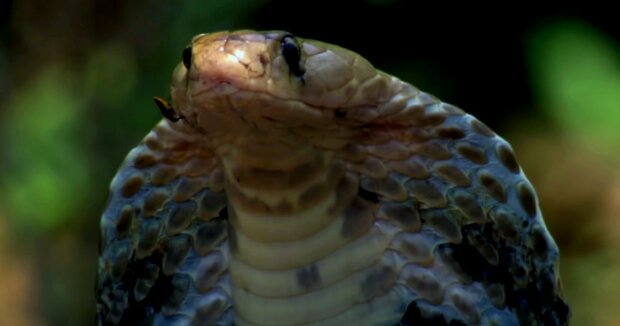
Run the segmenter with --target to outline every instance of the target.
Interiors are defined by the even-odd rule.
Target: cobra
[[[533,187],[522,171],[509,144],[473,116],[375,68],[358,54],[334,45],[295,37],[285,32],[236,31],[196,35],[172,75],[171,102],[155,99],[165,118],[128,155],[111,184],[110,199],[101,219],[101,245],[97,286],[97,319],[99,324],[306,325],[470,325],[568,324],[569,309],[563,298],[558,273],[558,249],[545,226]]]

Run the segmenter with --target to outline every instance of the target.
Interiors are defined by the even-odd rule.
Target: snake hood
[[[521,169],[509,144],[473,116],[377,69],[359,55],[334,45],[295,37],[285,32],[238,31],[197,35],[182,53],[182,61],[173,72],[172,104],[156,99],[165,118],[131,151],[111,183],[110,199],[101,219],[101,247],[97,285],[97,319],[99,324],[308,325],[528,324],[567,325],[569,310],[564,300],[558,274],[558,248],[545,227],[534,190]]]

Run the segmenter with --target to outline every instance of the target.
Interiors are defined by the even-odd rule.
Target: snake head
[[[401,81],[375,69],[369,62],[354,52],[326,43],[294,37],[290,33],[279,31],[262,32],[248,31],[199,34],[183,52],[183,62],[178,65],[173,74],[172,93],[176,108],[189,123],[201,130],[212,135],[232,130],[239,134],[248,130],[282,128],[297,128],[304,126],[320,128],[363,124],[377,117],[377,108],[401,90]]]

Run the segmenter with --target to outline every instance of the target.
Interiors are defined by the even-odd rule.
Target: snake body
[[[297,38],[285,32],[238,31],[197,35],[183,54],[183,62],[174,70],[171,91],[174,104],[159,101],[165,118],[130,152],[111,184],[110,200],[101,218],[101,245],[97,291],[97,319],[99,324],[304,325],[409,325],[425,324],[464,325],[567,324],[569,311],[562,294],[558,273],[558,249],[544,225],[534,189],[520,168],[510,145],[473,116],[377,69],[356,53],[322,42]]]

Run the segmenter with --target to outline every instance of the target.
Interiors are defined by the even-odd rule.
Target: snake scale
[[[295,37],[287,32],[238,31],[203,34],[194,37],[173,73],[170,102],[155,98],[164,117],[129,154],[111,183],[110,198],[102,217],[97,294],[97,324],[213,325],[566,325],[570,314],[563,296],[558,273],[559,250],[544,224],[535,191],[518,164],[511,146],[475,117],[377,69],[358,54],[334,45]]]

